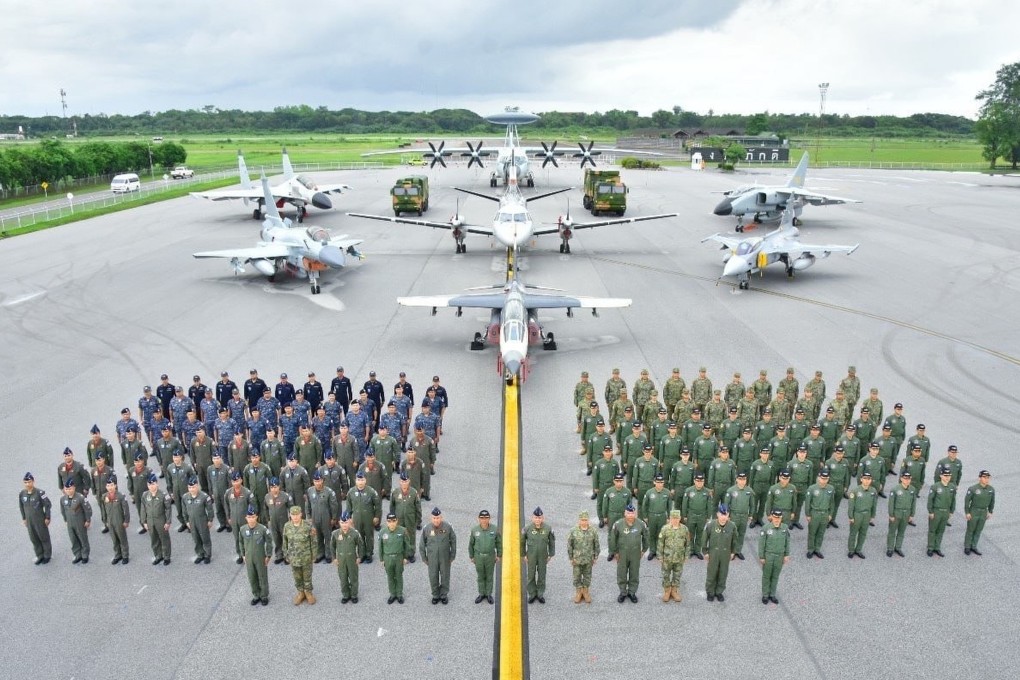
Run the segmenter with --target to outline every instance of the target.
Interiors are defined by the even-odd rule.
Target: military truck
[[[596,170],[587,168],[584,175],[584,189],[583,206],[590,211],[593,216],[598,216],[604,213],[614,213],[620,216],[624,215],[626,208],[626,196],[628,189],[622,181],[619,170]]]
[[[421,175],[414,175],[397,179],[391,191],[393,209],[396,216],[400,216],[403,212],[413,212],[420,216],[429,209],[429,188],[428,177]]]

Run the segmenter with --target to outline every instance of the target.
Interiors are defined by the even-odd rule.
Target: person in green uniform
[[[90,467],[94,467],[97,453],[102,452],[108,464],[113,465],[114,453],[112,445],[105,438],[101,436],[101,431],[97,424],[94,424],[90,430],[91,435],[86,448],[87,459]]]
[[[671,420],[680,424],[686,423],[689,420],[694,409],[697,408],[692,399],[689,390],[684,390],[673,411],[668,416]]]
[[[681,376],[679,367],[674,367],[671,376],[664,384],[662,396],[667,413],[671,414],[675,408],[676,403],[681,399],[683,392],[686,388],[686,383]]]
[[[340,503],[334,491],[326,486],[320,472],[317,468],[312,475],[312,486],[306,491],[304,515],[308,518],[315,530],[315,563],[325,562],[329,564],[332,559],[332,554],[329,549],[329,541],[333,530],[338,524],[340,513]]]
[[[795,410],[793,420],[788,424],[787,431],[787,435],[790,440],[791,448],[791,458],[792,456],[792,451],[795,451],[808,435],[810,424],[806,417],[807,415],[805,409],[799,407]]]
[[[980,470],[978,483],[968,488],[964,503],[964,511],[967,522],[964,544],[964,553],[968,555],[973,554],[979,556],[983,554],[978,550],[977,545],[986,522],[993,517],[995,498],[995,490],[990,484],[990,472],[986,470]],[[950,451],[955,451],[956,446],[952,446]]]
[[[52,556],[52,546],[48,527],[50,523],[52,503],[44,491],[35,487],[34,475],[30,472],[26,472],[23,478],[24,489],[19,493],[19,506],[23,524],[27,529],[36,556],[35,565],[47,564]]]
[[[763,526],[763,521],[770,488],[779,475],[775,464],[771,459],[770,447],[764,445],[759,452],[759,459],[752,464],[748,477],[748,485],[754,493],[755,500],[748,528],[756,526]]]
[[[409,543],[410,553],[407,558],[410,563],[416,562],[415,552],[416,530],[421,528],[422,514],[420,498],[417,491],[411,486],[409,478],[405,473],[400,473],[398,487],[393,490],[390,497],[389,513],[395,514],[399,525],[405,529]]]
[[[194,560],[195,564],[209,564],[211,560],[212,546],[210,531],[214,514],[212,497],[201,491],[198,478],[195,476],[188,480],[188,494],[183,498],[188,529],[192,534],[196,556]]]
[[[593,566],[597,560],[600,549],[600,544],[597,531],[589,525],[589,512],[583,510],[579,515],[578,524],[570,530],[567,540],[567,557],[571,564],[573,575],[573,583],[575,590],[574,602],[579,603],[583,602],[590,603],[591,599],[589,591]]]
[[[842,444],[837,444],[831,457],[826,461],[825,466],[829,473],[829,484],[834,492],[834,503],[831,513],[832,517],[828,526],[835,528],[840,528],[835,519],[838,515],[839,508],[849,486],[851,476],[850,465],[845,458],[845,451]]]
[[[365,554],[361,561],[365,563],[371,563],[373,558],[375,532],[380,525],[381,515],[381,501],[378,493],[372,487],[368,486],[365,474],[359,471],[355,478],[355,487],[350,489],[347,500],[347,509],[352,515],[355,527],[363,537],[365,546]]]
[[[182,500],[187,491],[187,480],[198,474],[190,463],[185,461],[183,449],[177,448],[172,454],[168,463],[164,468],[167,489],[177,506],[177,516],[179,523],[178,534],[186,531]]]
[[[173,500],[170,494],[160,491],[158,484],[158,477],[154,474],[150,474],[147,491],[143,495],[140,511],[139,522],[149,532],[154,565],[162,564],[169,565],[171,560],[171,543],[169,531],[172,515],[172,506]]]
[[[717,432],[717,436],[721,444],[726,446],[732,450],[735,443],[741,436],[743,429],[743,424],[738,417],[738,411],[736,407],[730,407],[728,413],[728,419],[723,421]]]
[[[594,400],[589,400],[587,412],[579,417],[578,424],[580,439],[580,444],[579,455],[585,455],[587,451],[587,441],[594,435],[596,431],[598,421],[604,420],[602,415],[599,411],[598,403]]]
[[[308,522],[302,519],[302,509],[296,505],[289,509],[291,521],[283,528],[283,551],[285,559],[291,568],[297,593],[292,601],[295,606],[307,601],[311,606],[317,602],[313,592],[312,572],[315,554],[314,527]]]
[[[766,516],[770,517],[775,510],[780,510],[784,523],[793,522],[797,499],[797,489],[790,483],[791,475],[789,470],[784,468],[779,472],[778,481],[769,488],[765,509]]]
[[[759,420],[760,414],[759,404],[754,395],[753,389],[747,389],[744,396],[737,404],[738,412],[738,416],[745,428],[749,427],[753,429],[755,423]]]
[[[903,540],[907,524],[913,521],[916,505],[916,495],[911,484],[911,476],[909,472],[905,472],[900,475],[900,483],[889,494],[888,502],[889,524],[886,555],[891,558],[894,552],[901,557],[905,557],[902,551]]]
[[[789,461],[792,457],[796,448],[792,441],[787,435],[787,426],[780,424],[776,426],[776,434],[769,442],[760,442],[759,447],[768,447],[769,453],[769,459],[776,471],[786,466]]]
[[[385,527],[379,531],[379,549],[381,557],[381,562],[386,572],[389,593],[388,604],[395,602],[404,604],[403,579],[403,572],[408,560],[414,549],[410,541],[410,534],[403,526],[399,526],[397,516],[392,512],[387,514]],[[351,601],[357,603],[356,581],[352,593]]]
[[[657,417],[650,425],[648,433],[650,442],[653,448],[653,455],[661,462],[661,458],[659,454],[661,441],[667,437],[669,432],[669,423],[667,419],[667,415],[668,411],[664,408],[659,408],[657,412]]]
[[[583,446],[585,434],[583,421],[590,406],[593,401],[596,405],[596,414],[598,406],[595,400],[595,392],[593,386],[589,386],[585,392],[575,404],[576,410],[577,423],[580,430],[582,447]]]
[[[761,529],[759,537],[758,555],[759,561],[763,568],[762,577],[762,604],[770,603],[779,604],[776,594],[780,574],[784,565],[790,562],[790,533],[788,527],[783,523],[784,512],[777,508],[772,510],[770,517],[771,523]]]
[[[870,442],[868,449],[868,453],[859,463],[857,476],[859,482],[865,472],[870,473],[878,496],[885,498],[884,487],[886,475],[886,460],[879,455],[879,446],[877,442]]]
[[[225,503],[228,513],[228,522],[233,532],[237,564],[243,564],[243,548],[238,530],[245,522],[245,515],[247,507],[256,502],[251,491],[242,486],[241,472],[235,469],[231,475],[231,488],[225,493]]]
[[[668,476],[673,466],[680,458],[680,452],[683,447],[683,440],[677,435],[678,430],[676,422],[670,421],[667,424],[667,434],[658,441],[658,448],[656,454],[660,462],[663,473]]]
[[[729,508],[723,503],[718,506],[715,519],[709,522],[705,530],[706,538],[705,558],[706,562],[706,588],[707,598],[709,602],[716,600],[723,602],[730,561],[734,558],[738,548],[736,541],[737,534],[735,524],[729,521]]]
[[[660,471],[659,461],[653,455],[653,446],[649,443],[644,443],[642,457],[633,462],[628,471],[628,486],[632,491],[636,501],[636,505],[640,507],[645,494],[653,487],[655,477]]]
[[[863,548],[869,528],[873,521],[876,513],[878,493],[872,485],[872,476],[870,472],[864,471],[857,486],[848,493],[848,511],[849,531],[847,556],[851,559],[856,556],[864,560]]]
[[[106,508],[106,524],[112,539],[114,556],[111,564],[129,564],[129,549],[126,530],[130,522],[130,504],[123,494],[119,492],[117,485],[117,479],[114,474],[107,479],[105,493],[98,499]]]
[[[776,423],[773,418],[772,409],[766,406],[761,415],[761,419],[755,424],[752,439],[759,443],[766,443],[771,442],[776,433]]]
[[[649,536],[646,524],[636,517],[636,510],[633,505],[627,505],[623,519],[617,521],[612,527],[609,533],[608,560],[617,559],[617,580],[620,593],[616,601],[622,603],[629,598],[633,604],[638,602],[636,593],[639,585],[639,575],[642,555],[649,549]]]
[[[753,438],[753,430],[749,427],[743,427],[740,439],[736,440],[731,448],[731,452],[736,470],[741,471],[748,472],[752,463],[760,450],[760,446],[767,443],[767,440],[760,443]]]
[[[642,456],[644,447],[648,442],[646,435],[642,431],[642,424],[638,421],[634,421],[631,425],[632,433],[624,440],[621,457],[622,467],[625,472],[629,471],[630,466]]]
[[[857,435],[857,429],[855,424],[851,423],[846,426],[843,435],[836,441],[836,448],[842,448],[844,452],[846,462],[848,466],[850,476],[856,475],[860,459],[864,451],[862,446],[863,442]]]
[[[329,552],[336,561],[342,596],[341,603],[345,604],[349,602],[357,604],[359,593],[359,563],[364,554],[364,544],[363,537],[353,526],[352,518],[349,512],[343,511],[340,516],[340,526],[331,533],[329,544]],[[381,552],[387,544],[382,542]],[[401,555],[406,551],[406,546],[402,546],[404,550]],[[382,561],[385,565],[385,554]],[[402,588],[399,593],[402,598]]]
[[[852,414],[855,406],[860,397],[860,380],[857,376],[855,366],[849,366],[847,376],[840,382],[839,387],[843,392],[848,403],[850,415]]]
[[[896,403],[894,406],[894,412],[885,419],[883,426],[888,423],[891,427],[892,435],[896,442],[896,445],[892,462],[895,468],[896,456],[898,455],[899,449],[906,437],[906,420],[903,414],[903,403]]]
[[[605,430],[605,421],[600,417],[596,422],[596,431],[588,439],[585,445],[586,453],[586,472],[588,476],[592,475],[594,466],[601,456],[604,449],[608,445],[612,451],[612,437]]]
[[[600,505],[601,515],[611,529],[615,522],[623,517],[625,509],[631,502],[632,496],[630,489],[624,488],[624,475],[621,471],[614,475],[613,486],[603,494]]]
[[[922,447],[918,444],[914,444],[913,447],[908,447],[909,456],[905,458],[901,466],[901,472],[908,471],[911,473],[911,483],[914,488],[915,495],[920,498],[925,480],[926,462],[922,456],[923,454]],[[939,479],[939,475],[937,470],[936,475],[936,483]]]
[[[921,446],[922,451],[922,455],[926,463],[929,461],[930,453],[931,440],[926,434],[926,427],[922,422],[916,426],[915,434],[906,441],[908,451],[912,450],[915,445]]]
[[[804,512],[808,523],[807,558],[817,557],[824,560],[824,556],[821,552],[826,529],[834,516],[835,504],[835,490],[829,483],[830,471],[824,467],[818,474],[816,483],[807,488]]]
[[[736,533],[735,542],[735,556],[742,561],[745,559],[742,552],[746,531],[750,526],[749,519],[757,504],[757,495],[748,485],[748,473],[738,471],[735,484],[727,490],[722,500],[730,510],[731,521],[735,526]]]
[[[107,464],[104,452],[100,451],[96,453],[95,462],[95,466],[91,471],[89,488],[95,498],[100,499],[106,490],[106,484],[109,478],[115,476],[114,468]],[[106,504],[99,502],[100,515],[102,530],[103,534],[109,533],[109,529],[107,525],[106,509]]]
[[[529,604],[538,601],[541,605],[545,603],[546,572],[548,562],[555,556],[555,537],[551,528],[544,525],[544,515],[541,507],[536,507],[532,514],[532,526],[524,529],[521,538],[521,554],[527,566],[527,591]]]
[[[857,438],[861,443],[861,458],[865,455],[869,444],[875,438],[876,426],[870,416],[870,410],[866,407],[862,407],[860,411],[860,416],[853,424],[855,428]]]
[[[731,381],[725,387],[722,399],[726,403],[728,407],[736,408],[739,402],[747,391],[746,387],[742,381],[740,372],[735,372]]]
[[[798,450],[802,446],[806,447],[808,461],[812,464],[812,479],[820,469],[824,460],[829,457],[829,442],[822,435],[823,423],[816,423],[811,426],[809,436],[800,443]],[[835,436],[831,441],[835,442]]]
[[[843,430],[848,422],[851,422],[851,408],[841,388],[837,389],[835,398],[829,402],[827,409],[832,409],[833,419],[838,424],[838,430]]]
[[[688,528],[692,537],[692,555],[699,559],[703,559],[702,551],[704,538],[704,530],[712,505],[710,492],[705,486],[705,476],[702,471],[695,472],[693,485],[685,490],[682,497],[681,508],[684,523]]]
[[[615,437],[619,452],[622,458],[624,451],[624,445],[626,441],[631,435],[634,430],[634,424],[641,425],[634,417],[633,405],[628,401],[627,405],[622,410],[622,416],[613,418],[615,430]]]
[[[691,538],[689,530],[681,522],[681,510],[671,510],[669,516],[669,522],[659,533],[655,548],[655,553],[661,565],[662,573],[663,592],[662,601],[668,603],[671,599],[681,603],[680,585],[683,569],[686,560],[690,557],[691,549]]]
[[[608,409],[610,409],[610,415],[612,418],[612,409],[614,404],[621,395],[626,398],[627,394],[626,383],[620,376],[620,372],[619,368],[612,369],[611,378],[607,380],[604,393],[605,401]]]
[[[792,413],[792,406],[789,400],[787,400],[785,392],[782,388],[778,388],[775,397],[770,403],[768,408],[771,412],[776,425],[787,425],[790,420]]]
[[[589,380],[589,375],[587,371],[582,371],[579,382],[575,384],[572,404],[576,406],[580,404],[582,400],[589,390],[594,391],[594,386]]]
[[[479,604],[484,600],[493,605],[494,570],[496,565],[502,557],[502,537],[498,527],[491,524],[491,518],[488,510],[482,509],[478,515],[478,524],[473,528],[469,539],[468,550],[469,559],[476,569],[478,593],[474,604]]]
[[[956,503],[956,487],[951,481],[951,469],[945,467],[939,471],[939,480],[929,488],[927,503],[928,517],[929,521],[928,534],[927,554],[930,558],[934,554],[944,558],[944,555],[941,551],[941,542],[949,519],[955,511]],[[919,452],[921,448],[917,447],[914,452]]]
[[[649,399],[650,394],[655,388],[655,384],[649,377],[649,371],[646,369],[642,369],[638,380],[636,381],[632,391],[632,399],[635,405],[635,416],[638,420],[643,422],[644,418],[644,408]]]
[[[258,521],[259,513],[256,505],[252,504],[247,508],[246,517],[246,525],[239,529],[242,539],[246,570],[252,593],[250,604],[254,606],[260,603],[264,606],[269,604],[268,565],[273,551],[271,531]]]
[[[690,389],[691,397],[695,407],[702,410],[712,397],[712,382],[707,376],[707,368],[703,366],[699,368],[699,377],[692,382]]]
[[[729,451],[724,447],[719,450],[718,457],[709,464],[707,475],[707,484],[713,499],[717,503],[723,502],[726,492],[735,482],[737,469],[733,461],[729,459]]]
[[[878,443],[879,453],[885,462],[887,474],[892,475],[896,475],[896,460],[898,453],[898,444],[896,440],[892,435],[892,428],[891,424],[887,423],[882,426],[881,436],[876,439],[874,443]]]
[[[772,399],[773,387],[771,383],[767,378],[767,370],[761,369],[758,380],[752,382],[751,389],[759,405],[758,412],[762,413],[764,409],[768,407]]]
[[[265,513],[268,518],[268,526],[271,532],[275,555],[274,564],[280,564],[284,562],[283,549],[283,531],[289,520],[289,508],[294,504],[290,495],[281,491],[280,479],[274,476],[269,479],[269,491],[264,498]]]
[[[451,565],[456,556],[456,536],[454,530],[443,518],[441,510],[437,507],[433,507],[431,514],[431,525],[423,531],[419,543],[419,551],[423,561],[428,568],[433,606],[439,603],[448,604],[449,584]]]
[[[814,374],[814,378],[806,383],[805,388],[805,393],[810,390],[813,394],[813,398],[820,404],[824,401],[826,392],[826,384],[822,377],[823,375],[822,371],[816,370]],[[815,419],[817,419],[817,415],[816,413]]]
[[[621,472],[619,465],[613,456],[613,448],[611,442],[607,442],[603,447],[602,458],[596,461],[593,466],[591,500],[596,500],[596,510],[600,528],[606,525],[606,518],[603,512],[602,500],[606,492],[613,487],[613,482],[615,475]]]
[[[90,556],[90,545],[88,535],[88,530],[91,524],[92,510],[90,505],[83,494],[77,492],[75,476],[68,476],[63,484],[63,496],[60,500],[60,508],[62,517],[66,523],[74,557],[73,564],[87,564]]]
[[[884,411],[884,405],[879,396],[879,390],[876,388],[871,388],[869,398],[862,403],[861,412],[863,414],[865,407],[870,414],[870,419],[876,426],[883,422],[882,418]]]
[[[714,390],[711,401],[706,404],[703,411],[704,420],[712,426],[713,431],[718,432],[723,422],[727,418],[728,405],[722,400],[720,390]]]
[[[790,474],[791,485],[796,489],[796,498],[793,517],[790,523],[791,527],[803,530],[800,520],[802,508],[806,498],[807,490],[815,476],[815,466],[807,457],[808,451],[806,443],[802,443],[798,449],[796,457],[786,467]]]
[[[799,382],[795,376],[795,371],[793,367],[788,367],[786,373],[786,377],[780,381],[778,388],[783,390],[788,400],[793,404],[798,399],[799,393]]]
[[[725,444],[721,445],[718,440],[713,434],[710,424],[706,423],[702,425],[701,435],[689,446],[693,451],[695,463],[698,469],[708,470]]]
[[[654,478],[654,487],[646,492],[641,500],[639,516],[645,522],[649,529],[651,548],[647,557],[649,561],[656,557],[659,534],[667,521],[671,500],[669,493],[664,487],[665,479],[661,473],[657,473]]]

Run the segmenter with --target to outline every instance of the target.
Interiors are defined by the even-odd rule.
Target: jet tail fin
[[[238,152],[238,163],[240,182],[242,187],[246,189],[251,189],[256,187],[252,182],[243,156],[240,149]]]
[[[264,208],[267,220],[276,222],[283,227],[284,223],[278,209],[267,179],[264,173],[261,176],[261,183],[264,199]]]
[[[787,183],[787,187],[799,188],[803,188],[805,184],[806,176],[809,160],[809,156],[808,152],[804,152],[801,159]]]
[[[295,175],[295,173],[285,146],[282,150],[282,166],[285,180],[292,179]]]

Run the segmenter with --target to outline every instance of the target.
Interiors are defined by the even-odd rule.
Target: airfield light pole
[[[820,138],[827,94],[830,84],[827,82],[823,82],[818,85],[820,96],[819,123],[818,137],[816,137],[816,151],[815,155],[816,163],[819,163],[820,145]]]

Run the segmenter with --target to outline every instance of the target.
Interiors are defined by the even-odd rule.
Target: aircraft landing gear
[[[793,226],[797,226],[798,227],[802,225],[802,221],[797,217],[794,217],[792,221]]]
[[[556,350],[557,346],[554,338],[554,334],[550,332],[543,337],[543,350],[549,351]]]
[[[470,350],[480,350],[484,349],[484,342],[482,334],[480,332],[476,332],[472,341],[470,345]]]
[[[738,280],[738,288],[741,290],[745,290],[749,289],[749,276],[745,274],[740,276]]]
[[[321,293],[321,288],[318,283],[318,272],[309,272],[309,277],[311,285],[311,294],[314,295]]]
[[[304,206],[300,206],[297,211],[297,219],[298,223],[303,223],[304,218],[307,214],[307,208]]]
[[[459,254],[466,253],[466,244],[462,241],[456,243],[456,253]]]
[[[564,240],[560,243],[559,251],[560,253],[569,254],[571,253],[569,242]]]
[[[529,176],[526,181],[526,186],[530,188],[534,188],[534,186],[535,186],[533,177]]]
[[[786,273],[789,279],[790,278],[794,278],[794,274],[795,270],[792,266],[788,266],[786,269]]]
[[[262,219],[262,210],[264,206],[264,199],[258,199],[256,207],[253,209],[252,216],[253,219],[258,220]]]

